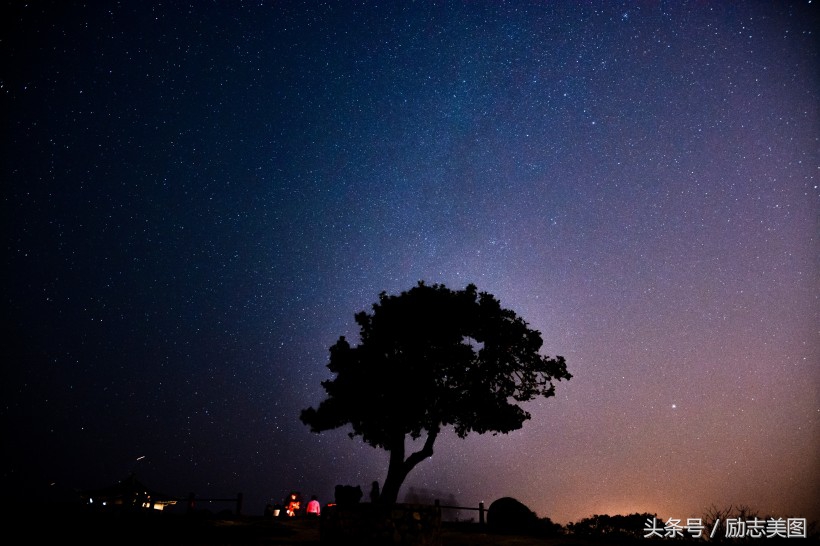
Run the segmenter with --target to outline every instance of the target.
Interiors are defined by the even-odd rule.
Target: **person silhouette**
[[[312,516],[320,516],[321,510],[320,504],[318,500],[316,495],[312,495],[307,505],[306,510],[307,515]]]
[[[291,492],[288,498],[285,503],[286,510],[287,516],[292,517],[296,516],[297,512],[301,509],[301,500],[300,496],[298,492]]]

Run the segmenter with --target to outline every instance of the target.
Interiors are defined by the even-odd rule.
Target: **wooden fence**
[[[194,511],[197,502],[228,502],[235,503],[235,513],[237,516],[242,514],[243,496],[242,492],[238,493],[236,497],[230,498],[197,498],[192,491],[187,498],[187,507],[189,512]]]
[[[226,498],[198,498],[192,491],[187,498],[187,508],[190,513],[195,510],[197,502],[229,502],[235,504],[235,515],[241,515],[243,503],[243,495],[240,491],[236,497]],[[437,508],[442,509],[478,511],[478,524],[483,527],[486,521],[485,515],[486,510],[483,502],[479,502],[478,507],[473,506],[471,507],[459,506],[441,505],[440,500],[436,499],[434,503]]]
[[[441,505],[439,500],[437,498],[435,501],[435,506],[441,509],[467,510],[478,511],[478,521],[480,526],[483,527],[485,524],[485,511],[484,502],[480,502],[477,508],[475,507],[449,506],[445,505]]]

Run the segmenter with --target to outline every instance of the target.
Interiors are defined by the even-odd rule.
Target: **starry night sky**
[[[0,87],[4,132],[2,152],[5,354],[2,376],[3,487],[35,494],[108,486],[134,471],[148,486],[174,495],[245,496],[245,513],[256,514],[294,489],[330,502],[336,483],[363,486],[386,476],[387,455],[347,436],[347,429],[313,435],[298,419],[300,410],[323,400],[329,348],[341,334],[357,340],[354,312],[369,310],[380,292],[399,293],[422,280],[460,289],[473,282],[544,334],[544,355],[564,355],[573,380],[557,384],[556,397],[526,405],[533,418],[508,436],[440,437],[433,457],[412,471],[402,492],[450,499],[468,507],[511,495],[559,524],[602,513],[650,512],[675,518],[699,517],[711,505],[747,504],[765,514],[820,519],[819,148],[818,5],[808,2],[191,2],[4,2]]]

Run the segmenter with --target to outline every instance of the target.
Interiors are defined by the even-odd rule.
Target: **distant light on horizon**
[[[817,229],[820,207],[816,137],[820,88],[815,28],[820,2],[591,3],[562,0],[552,3],[385,2],[378,10],[347,3],[165,3],[119,2],[97,11],[69,3],[8,3],[3,49],[11,52],[0,88],[7,105],[3,163],[6,247],[7,376],[4,488],[23,496],[64,498],[139,474],[146,487],[168,495],[225,498],[241,490],[243,511],[260,514],[269,498],[281,503],[292,489],[333,501],[335,485],[384,485],[388,456],[341,429],[314,435],[299,418],[299,412],[324,400],[329,348],[340,335],[358,336],[355,314],[376,302],[380,293],[397,294],[421,280],[459,289],[473,283],[540,332],[544,353],[563,355],[573,380],[556,385],[555,396],[524,404],[532,418],[508,434],[459,436],[449,427],[440,431],[432,457],[413,470],[399,492],[471,507],[510,496],[558,524],[608,512],[650,512],[666,518],[697,517],[712,504],[747,505],[761,513],[820,520],[820,444]],[[464,337],[475,352],[484,345]]]

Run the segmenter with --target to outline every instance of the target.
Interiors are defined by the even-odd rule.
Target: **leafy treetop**
[[[360,344],[354,347],[342,336],[330,349],[329,369],[336,377],[322,382],[328,396],[318,407],[303,410],[300,417],[315,433],[351,424],[350,437],[360,436],[369,445],[391,451],[391,462],[383,494],[392,495],[414,465],[432,454],[432,445],[442,427],[452,426],[459,437],[475,432],[506,433],[520,428],[530,415],[515,403],[555,395],[554,380],[571,379],[563,357],[550,358],[539,354],[542,343],[541,335],[512,311],[503,308],[495,297],[470,284],[463,290],[451,290],[443,285],[420,284],[396,296],[381,293],[371,313],[357,312],[355,319],[360,328]],[[404,460],[404,440],[407,435],[416,440],[426,432],[425,448]],[[391,483],[391,474],[397,474],[398,484]],[[393,468],[403,465],[403,472]]]

